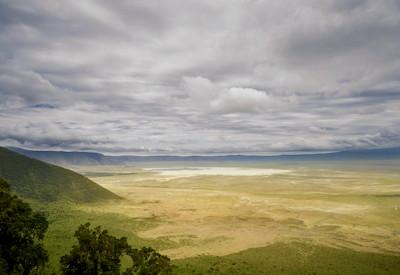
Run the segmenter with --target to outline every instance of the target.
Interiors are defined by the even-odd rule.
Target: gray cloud
[[[0,1],[0,144],[40,149],[89,150],[112,153],[158,154],[261,153],[301,150],[324,150],[400,146],[400,4],[397,0],[379,1],[354,0],[350,1],[241,0],[231,1],[84,1]]]

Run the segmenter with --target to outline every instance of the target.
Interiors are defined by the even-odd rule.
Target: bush
[[[163,275],[172,274],[172,267],[170,263],[170,259],[166,256],[160,254],[150,247],[144,247],[140,249],[131,249],[128,254],[131,258],[133,263],[132,267],[127,269],[123,274],[126,275],[131,275],[135,274],[140,275],[156,275],[161,274]]]

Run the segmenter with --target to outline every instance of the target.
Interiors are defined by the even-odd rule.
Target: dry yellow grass
[[[359,250],[385,252],[400,252],[400,176],[394,172],[383,171],[318,169],[314,168],[301,168],[283,169],[281,174],[277,169],[271,174],[257,169],[257,175],[242,173],[238,170],[225,169],[223,175],[215,175],[211,172],[194,173],[191,177],[188,171],[163,174],[153,170],[124,167],[101,167],[91,171],[111,174],[92,178],[95,182],[128,199],[123,202],[84,207],[89,211],[96,211],[116,213],[139,218],[154,217],[156,222],[148,229],[136,233],[143,238],[166,238],[175,243],[174,247],[162,252],[174,258],[180,258],[202,254],[224,255],[243,250],[247,248],[264,246],[280,240],[295,239],[307,239],[330,246],[347,247]],[[233,171],[233,175],[229,175],[229,170]]]

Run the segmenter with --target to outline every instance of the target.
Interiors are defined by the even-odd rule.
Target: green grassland
[[[248,274],[316,274],[337,275],[341,274],[362,275],[381,275],[388,274],[392,275],[400,273],[400,256],[378,254],[374,253],[358,252],[348,249],[340,249],[317,245],[306,242],[279,242],[266,247],[249,249],[241,252],[222,257],[208,256],[202,256],[178,260],[174,262],[177,267],[176,272],[179,274]]]
[[[69,201],[61,201],[44,203],[32,200],[33,208],[47,212],[51,224],[44,243],[50,254],[49,271],[57,271],[59,257],[67,252],[74,242],[72,235],[79,225],[88,221],[107,229],[116,236],[126,236],[133,246],[151,246],[172,258],[178,274],[400,274],[400,174],[396,169],[372,166],[368,169],[361,166],[327,167],[315,166],[282,167],[293,172],[266,176],[202,176],[169,178],[135,167],[100,167],[86,170],[93,180],[126,199],[89,203],[76,203]]]

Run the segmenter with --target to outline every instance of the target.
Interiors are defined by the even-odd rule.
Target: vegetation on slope
[[[88,222],[79,226],[74,235],[77,240],[70,251],[59,259],[62,275],[95,275],[100,274],[121,275],[121,261],[124,256],[130,258],[130,263],[122,274],[127,275],[165,275],[172,274],[172,266],[168,257],[160,254],[151,247],[134,248],[128,244],[126,237],[117,238],[109,234],[107,230],[102,230],[100,225],[93,229]],[[43,240],[49,224],[46,217],[43,213],[33,211],[30,205],[11,193],[10,185],[4,180],[0,178],[0,274],[30,275],[37,274],[59,274],[58,270],[51,273],[45,268],[49,258],[48,254],[43,245]]]
[[[0,274],[30,274],[34,271],[35,273],[43,268],[48,259],[48,255],[46,251],[43,247],[42,242],[45,233],[48,227],[48,223],[45,216],[41,213],[32,211],[31,207],[16,196],[10,194],[10,188],[7,182],[0,178]]]
[[[346,275],[391,274],[399,274],[400,266],[400,256],[355,251],[348,249],[342,249],[327,247],[303,242],[281,243],[276,243],[266,247],[250,249],[237,253],[221,257],[211,256],[202,256],[177,260],[173,263],[177,266],[177,274],[244,274],[280,274],[284,275],[293,274],[321,274],[332,275],[341,274]]]
[[[119,197],[85,177],[70,170],[27,157],[4,148],[0,147],[0,176],[9,182],[13,191],[26,198],[38,199],[44,201],[53,201],[63,199],[82,202],[90,202],[108,199],[119,199]]]

